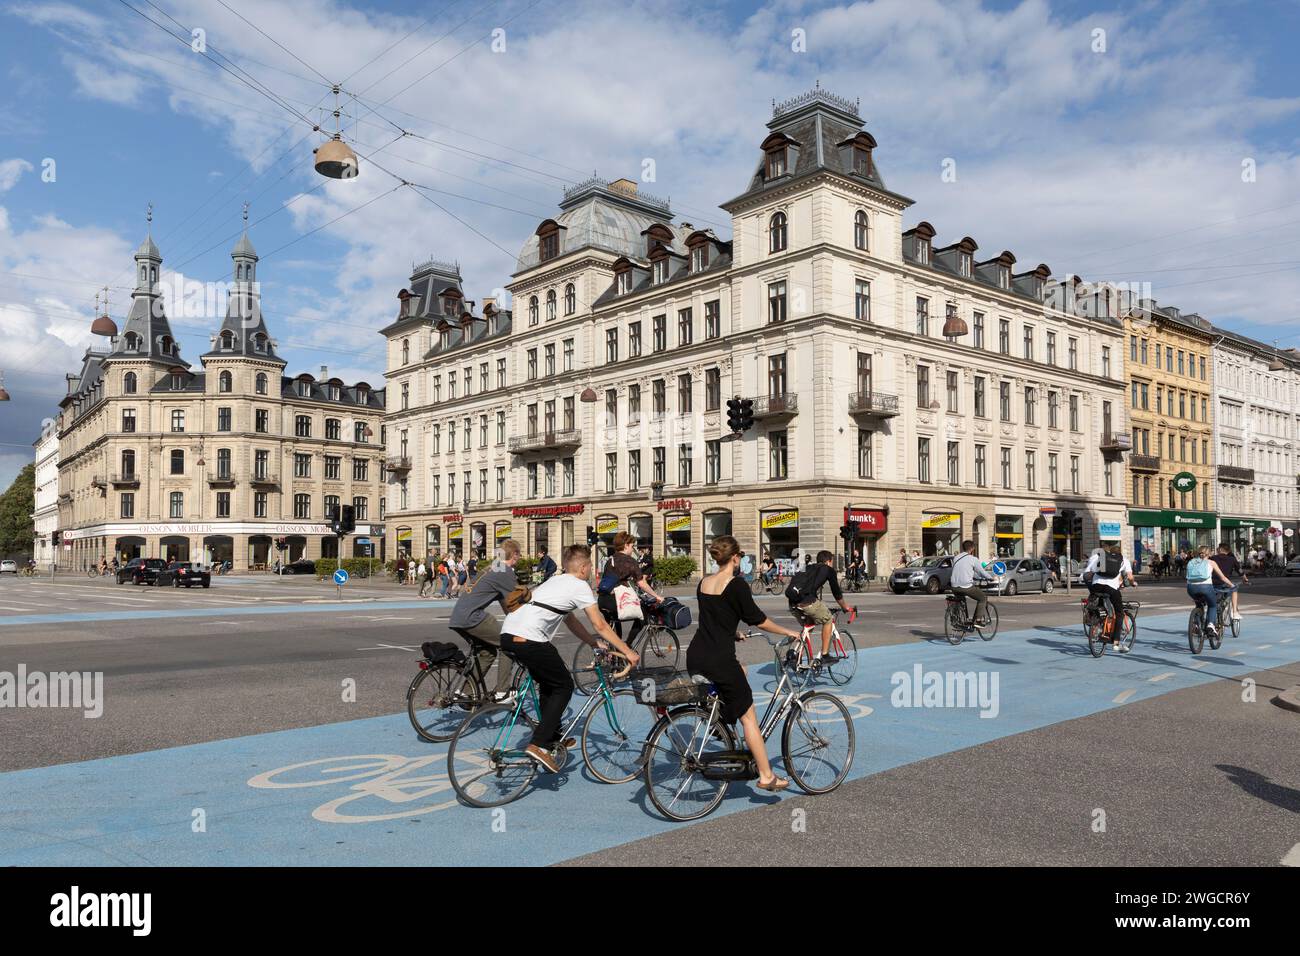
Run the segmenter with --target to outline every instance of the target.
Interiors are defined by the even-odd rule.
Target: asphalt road
[[[1144,585],[1135,595],[1144,602],[1134,660],[1086,657],[1076,594],[999,598],[1000,638],[951,650],[941,640],[942,598],[882,593],[849,596],[862,612],[852,630],[863,653],[862,673],[887,670],[905,659],[960,660],[1024,675],[1010,701],[1025,695],[1047,703],[1130,663],[1149,669],[1132,700],[1106,686],[1099,704],[1041,714],[976,737],[937,711],[905,730],[916,747],[869,767],[829,797],[755,798],[741,783],[733,786],[723,814],[691,827],[647,826],[643,808],[619,817],[582,862],[682,862],[703,848],[719,863],[1016,863],[1276,865],[1300,840],[1300,716],[1266,703],[1274,689],[1300,683],[1300,640],[1274,659],[1292,634],[1300,637],[1300,580],[1259,581],[1242,599],[1247,619],[1240,652],[1267,665],[1245,670],[1232,643],[1195,661],[1177,633],[1188,602],[1177,584]],[[229,740],[255,756],[264,745],[309,757],[331,739],[402,736],[404,695],[421,641],[444,636],[449,603],[414,599],[412,589],[361,582],[349,585],[340,604],[333,586],[310,579],[216,578],[208,591],[118,587],[107,580],[33,580],[0,578],[0,671],[98,671],[104,674],[105,708],[98,720],[69,709],[4,709],[0,773],[100,760],[77,768],[87,780],[106,775],[115,758],[176,747],[188,766],[206,751],[189,745]],[[565,786],[523,798],[530,813],[565,807]],[[862,742],[888,751],[890,731],[864,717]],[[759,665],[770,660],[766,643],[740,645],[742,662]],[[582,850],[549,845],[537,860],[563,862]],[[341,752],[397,753],[396,744],[376,742]],[[781,597],[764,597],[760,605],[788,623]],[[1242,702],[1242,679],[1257,682],[1257,702]],[[329,860],[314,854],[310,834],[303,837],[303,861]],[[866,702],[889,688],[848,688]],[[0,861],[6,860],[5,811],[0,808]],[[98,808],[107,819],[120,810],[108,796]],[[803,830],[791,830],[795,809],[805,809]],[[309,735],[310,744],[296,743],[276,730]],[[1097,810],[1105,811],[1106,831],[1093,832]],[[566,636],[560,646],[567,658],[574,641]]]

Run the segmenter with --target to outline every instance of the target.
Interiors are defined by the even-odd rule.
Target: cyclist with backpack
[[[518,542],[507,538],[500,544],[501,562],[499,567],[483,574],[474,587],[459,597],[450,614],[449,627],[467,641],[472,651],[477,653],[481,672],[486,675],[497,657],[500,646],[500,625],[488,612],[493,603],[499,604],[504,612],[507,599],[519,584],[514,569],[521,552]],[[513,700],[510,690],[511,666],[505,661],[499,661],[493,703],[509,702]]]
[[[645,593],[661,604],[664,599],[652,587],[643,572],[641,565],[633,554],[635,539],[629,532],[619,531],[612,541],[612,553],[603,570],[597,589],[597,602],[599,608],[621,638],[622,632],[617,603],[614,593],[615,589],[622,586],[631,587]],[[633,620],[628,637],[629,643],[633,643],[645,622],[643,617]]]
[[[826,549],[817,553],[816,563],[809,563],[792,578],[785,592],[792,614],[798,619],[802,617],[822,626],[822,646],[814,656],[813,663],[817,664],[823,656],[828,654],[833,631],[833,618],[827,606],[821,599],[821,589],[828,584],[837,603],[846,613],[852,610],[845,602],[834,565],[834,554]],[[808,562],[812,562],[811,554]]]
[[[1217,611],[1219,595],[1214,584],[1216,580],[1221,581],[1224,588],[1234,588],[1232,582],[1209,556],[1210,550],[1207,546],[1200,546],[1186,562],[1186,587],[1188,595],[1198,604],[1203,601],[1207,604],[1206,617],[1206,633],[1215,633],[1217,629]]]
[[[500,641],[503,653],[524,666],[532,677],[539,692],[540,718],[525,752],[549,771],[558,772],[558,762],[553,752],[558,741],[560,726],[574,688],[573,678],[552,642],[562,620],[575,637],[595,647],[599,638],[607,642],[634,667],[640,658],[611,628],[598,609],[588,581],[591,570],[591,550],[586,545],[571,544],[562,551],[562,572],[530,592],[518,587],[511,595],[506,606],[519,602],[502,624]],[[578,612],[584,612],[593,634],[583,625]]]
[[[1102,550],[1098,550],[1091,555],[1084,573],[1089,576],[1089,593],[1100,595],[1109,600],[1113,611],[1106,621],[1106,632],[1103,636],[1104,641],[1113,643],[1115,639],[1114,627],[1123,627],[1124,617],[1120,588],[1125,582],[1130,586],[1137,587],[1130,563],[1123,553],[1119,542],[1112,542]]]

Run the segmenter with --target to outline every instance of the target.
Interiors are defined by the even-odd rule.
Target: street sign
[[[1115,521],[1103,521],[1098,523],[1098,537],[1102,540],[1119,540],[1122,536],[1122,529],[1121,522]]]
[[[347,583],[349,579],[349,574],[345,569],[339,568],[334,571],[333,580],[335,584],[341,586]]]
[[[1000,576],[1005,574],[1007,570],[1007,567],[1005,563],[1001,561],[993,562],[991,569],[993,573]]]

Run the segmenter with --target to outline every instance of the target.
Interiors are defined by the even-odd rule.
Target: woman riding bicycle
[[[708,551],[718,570],[702,579],[697,588],[699,619],[698,630],[687,651],[687,670],[708,678],[716,688],[721,704],[720,719],[729,724],[739,720],[744,730],[744,738],[759,772],[757,787],[773,792],[787,789],[789,781],[773,773],[755,711],[752,693],[745,671],[736,657],[735,644],[740,639],[737,628],[741,621],[771,633],[797,639],[799,634],[771,621],[756,605],[750,590],[740,576],[741,552],[735,537],[724,535],[713,539]]]
[[[1217,631],[1217,608],[1219,595],[1215,585],[1215,581],[1221,581],[1224,588],[1232,589],[1234,585],[1214,561],[1209,559],[1210,549],[1206,546],[1200,546],[1188,561],[1186,567],[1187,592],[1198,606],[1202,601],[1207,605],[1206,616],[1206,632],[1212,634]]]
[[[598,607],[617,633],[622,637],[617,605],[613,593],[615,588],[623,585],[634,587],[661,604],[664,599],[653,588],[644,575],[640,564],[633,554],[635,539],[629,532],[620,531],[614,536],[612,556],[603,569],[597,592]],[[629,645],[633,644],[645,622],[643,618],[633,620],[627,640]]]

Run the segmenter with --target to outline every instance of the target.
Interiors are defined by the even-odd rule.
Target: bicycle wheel
[[[1238,617],[1232,617],[1230,625],[1230,630],[1233,638],[1235,639],[1240,637],[1241,627],[1241,619]]]
[[[953,602],[948,605],[944,618],[945,638],[953,646],[959,645],[963,642],[967,629],[965,621],[965,615],[962,610],[961,605],[957,602]]]
[[[594,648],[580,640],[572,658],[571,673],[578,693],[588,697],[593,693],[599,682],[595,667]],[[610,658],[611,665],[617,663],[615,670],[622,670],[624,658],[617,654],[612,654]],[[606,673],[610,672],[610,666],[606,666]],[[602,647],[608,646],[601,641]]]
[[[1087,635],[1089,650],[1093,658],[1099,658],[1104,655],[1107,643],[1104,639],[1104,619],[1098,614],[1094,613],[1089,616],[1087,627]]]
[[[581,752],[587,768],[602,782],[616,784],[629,782],[643,770],[647,739],[658,719],[655,708],[639,701],[634,690],[625,688],[612,692],[607,700],[595,704],[585,720],[581,734]]]
[[[467,713],[483,701],[485,694],[474,672],[468,678],[462,674],[460,668],[450,662],[444,662],[418,672],[410,683],[406,697],[408,717],[417,734],[426,741],[438,743],[451,740],[465,719]]]
[[[763,594],[765,590],[765,585],[761,577],[756,576],[750,580],[751,593],[756,596]]]
[[[974,629],[983,641],[990,641],[996,636],[999,624],[999,614],[996,606],[991,603],[987,603],[987,610],[989,621],[988,625],[976,625]]]
[[[457,731],[448,749],[448,777],[458,797],[468,805],[476,807],[495,807],[509,803],[523,794],[537,773],[537,764],[523,752],[530,742],[536,723],[520,706],[503,704],[481,708],[468,716]]]
[[[1189,647],[1193,655],[1201,654],[1204,642],[1203,613],[1199,607],[1192,611],[1189,617],[1187,632]]]
[[[834,684],[842,686],[848,683],[855,674],[858,661],[856,644],[851,634],[845,629],[837,629],[838,638],[833,636],[830,651],[830,657],[823,656],[823,672],[828,674]]]
[[[782,736],[782,750],[783,762],[794,783],[808,794],[820,794],[832,791],[842,783],[853,762],[855,743],[855,733],[848,709],[837,696],[824,692],[809,692],[801,697],[799,703],[786,718]]]
[[[1208,633],[1209,642],[1212,650],[1217,650],[1221,646],[1223,631],[1224,630],[1222,620],[1220,618],[1215,628]]]
[[[730,728],[716,721],[709,726],[710,708],[687,706],[672,710],[658,721],[648,740],[645,764],[646,790],[652,804],[666,818],[680,822],[702,818],[715,810],[725,796],[728,781],[706,779],[700,774],[698,756],[736,749],[735,735]]]
[[[638,651],[641,655],[640,668],[671,668],[676,671],[680,654],[680,642],[674,630],[661,625],[647,625],[640,636]]]

